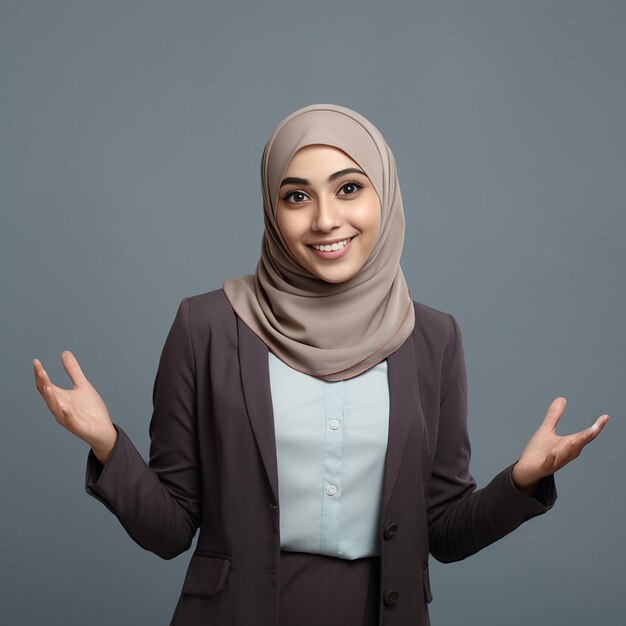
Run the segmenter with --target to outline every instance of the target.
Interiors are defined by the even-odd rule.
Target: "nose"
[[[341,209],[333,198],[327,198],[319,196],[312,225],[312,229],[324,232],[328,232],[342,225],[342,218]]]

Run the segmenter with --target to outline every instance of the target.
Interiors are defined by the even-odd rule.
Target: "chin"
[[[327,275],[316,273],[315,274],[317,277],[327,283],[336,284],[348,281],[354,276],[356,272],[354,273],[347,273],[339,276],[335,275]]]
[[[324,277],[318,276],[319,279],[323,281],[330,284],[338,284],[342,282],[346,282],[344,281],[348,279],[332,279],[328,277]]]

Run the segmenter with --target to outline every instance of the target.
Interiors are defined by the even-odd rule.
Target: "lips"
[[[327,260],[333,260],[341,257],[346,254],[349,249],[351,245],[351,242],[354,237],[349,237],[351,238],[347,238],[347,243],[342,247],[336,250],[331,250],[329,251],[316,249],[310,243],[308,246],[314,254],[320,258]],[[346,239],[335,240],[334,244],[335,243],[346,241]],[[324,242],[324,245],[332,245],[329,243]]]
[[[340,239],[333,241],[326,241],[322,243],[312,243],[308,245],[311,247],[324,252],[333,252],[336,250],[340,250],[350,242],[351,237],[345,237],[344,239]]]
[[[323,249],[324,246],[332,246],[335,244],[342,244],[341,248],[342,247],[349,244],[349,242],[355,237],[354,236],[346,237],[329,241],[319,242],[315,242],[310,244],[306,244],[307,246],[312,247],[316,249]],[[325,250],[329,252],[331,250]]]

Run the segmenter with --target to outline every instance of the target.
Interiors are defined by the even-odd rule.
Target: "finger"
[[[596,419],[594,423],[590,428],[596,430],[594,437],[598,435],[602,430],[608,421],[610,417],[608,414],[604,414]]]
[[[591,426],[584,430],[574,434],[560,438],[562,443],[559,448],[548,453],[541,466],[542,471],[553,473],[557,471],[579,456],[585,446],[597,437],[608,421],[609,415],[606,414],[599,417]]]
[[[77,360],[71,351],[65,350],[61,355],[64,368],[70,377],[74,386],[78,387],[87,382],[87,380],[83,373]]]
[[[53,386],[49,384],[42,384],[41,394],[48,408],[58,421],[61,422],[64,416],[63,411],[54,391]]]
[[[33,370],[35,379],[35,383],[38,390],[40,387],[40,370],[44,368],[43,367],[41,363],[38,359],[36,359],[36,358],[32,360]]]
[[[596,419],[594,423],[586,429],[571,436],[575,438],[577,445],[579,445],[581,449],[590,442],[597,437],[606,424],[609,418],[610,417],[606,414]]]
[[[554,431],[559,420],[564,411],[566,405],[566,401],[565,397],[559,396],[553,400],[549,407],[542,423],[542,426]]]
[[[43,394],[43,389],[47,386],[53,386],[47,373],[39,361],[37,361],[37,365],[34,366],[35,371],[36,385],[38,390]]]
[[[568,436],[557,456],[556,464],[558,468],[562,467],[579,456],[586,445],[596,438],[600,431],[606,423],[608,416],[601,416],[592,426],[578,433]]]
[[[40,361],[36,358],[32,360],[32,362],[34,375],[36,388],[40,391],[40,370],[43,369],[43,368]]]
[[[68,420],[72,418],[71,413],[68,408],[59,402],[56,392],[57,387],[52,384],[45,370],[37,359],[33,359],[33,364],[36,371],[37,383],[37,387],[46,405],[55,418],[58,423],[67,428]]]

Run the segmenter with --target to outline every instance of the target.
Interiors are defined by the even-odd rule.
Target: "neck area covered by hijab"
[[[254,274],[225,280],[223,290],[238,317],[254,332],[277,357],[296,370],[329,381],[345,380],[362,373],[385,359],[402,345],[414,328],[415,316],[413,304],[399,263],[403,245],[405,224],[401,197],[394,156],[377,128],[359,113],[338,105],[318,104],[304,107],[287,116],[276,128],[267,141],[263,152],[260,171],[265,223],[260,258]],[[353,277],[341,283],[329,283],[314,275],[295,261],[284,241],[276,222],[276,208],[280,182],[294,154],[301,148],[312,144],[325,144],[341,149],[364,170],[379,196],[381,208],[380,230],[377,242],[369,258]]]

